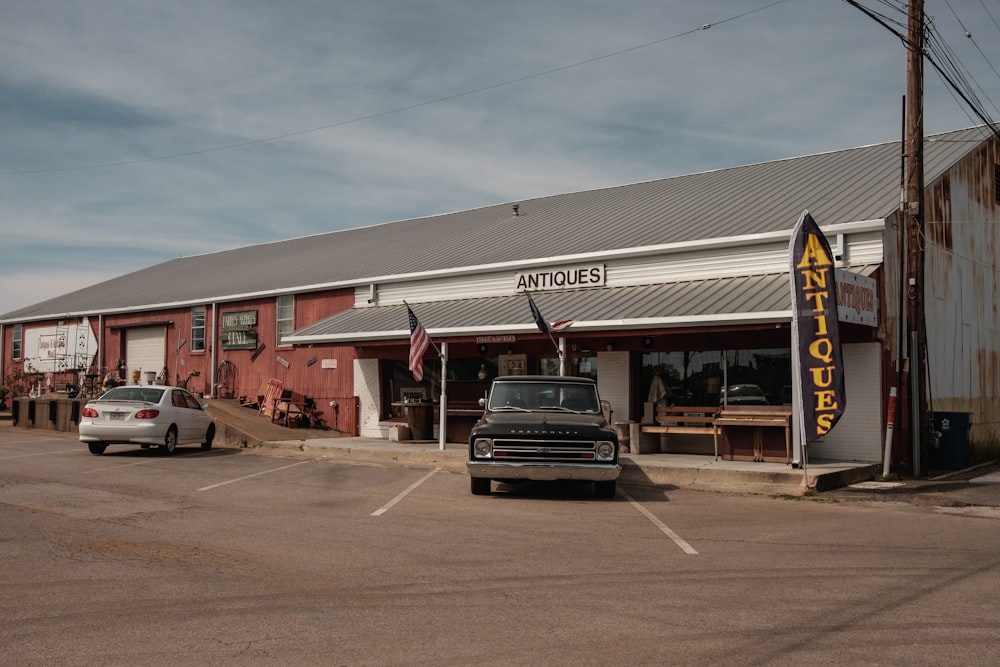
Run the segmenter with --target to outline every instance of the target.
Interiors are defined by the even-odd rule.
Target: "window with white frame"
[[[12,338],[12,360],[21,360],[22,356],[22,348],[23,324],[14,324]]]
[[[294,295],[284,295],[277,298],[276,317],[276,335],[277,344],[281,346],[283,337],[293,331],[294,327]]]
[[[204,352],[206,348],[206,308],[203,306],[192,307],[191,314],[191,331],[190,350],[193,352]]]

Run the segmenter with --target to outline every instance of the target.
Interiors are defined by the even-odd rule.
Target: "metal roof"
[[[388,277],[543,258],[789,230],[806,207],[822,225],[885,218],[899,207],[900,141],[620,186],[518,201],[520,214],[515,216],[511,203],[339,231],[172,260],[4,314],[0,323],[76,315],[147,310],[363,284]],[[928,184],[985,140],[989,133],[979,126],[925,138],[925,179]]]
[[[557,291],[533,294],[533,298],[539,310],[549,322],[572,318],[571,331],[604,330],[610,328],[662,328],[697,325],[788,321],[791,316],[790,286],[787,273],[766,275],[702,280],[667,284]],[[430,336],[500,335],[537,332],[525,294],[421,303],[410,306]],[[352,308],[296,331],[284,340],[294,343],[399,339],[409,337],[408,320],[405,305],[393,305]]]

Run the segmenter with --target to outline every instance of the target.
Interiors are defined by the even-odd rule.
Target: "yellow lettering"
[[[833,414],[822,414],[817,416],[816,425],[816,431],[817,435],[824,435],[830,431],[832,427],[833,418]]]
[[[827,276],[829,269],[815,270],[806,269],[801,272],[801,274],[805,279],[804,290],[817,289],[826,289],[827,285]]]
[[[802,258],[795,268],[804,268],[812,266],[832,266],[833,264],[823,248],[818,236],[814,234],[808,234]]]
[[[811,373],[814,386],[819,387],[827,387],[831,386],[833,379],[833,372],[836,367],[834,366],[828,366],[824,367],[819,367],[808,369]]]
[[[831,390],[826,390],[822,391],[818,391],[814,393],[816,400],[816,410],[836,410],[838,406],[835,399],[835,391]]]
[[[814,358],[819,359],[829,364],[833,359],[833,346],[831,341],[827,338],[822,338],[811,342],[808,348],[810,356]]]
[[[814,303],[814,308],[813,312],[822,312],[825,308],[824,300],[829,296],[829,292],[813,292],[804,295],[807,300],[812,300]]]

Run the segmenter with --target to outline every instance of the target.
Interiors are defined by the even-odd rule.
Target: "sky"
[[[0,34],[0,314],[178,257],[550,195],[625,184],[897,140],[901,135],[902,100],[906,87],[906,50],[900,38],[845,0],[173,0],[4,0]],[[925,0],[925,12],[992,120],[1000,117],[1000,0]],[[924,134],[964,128],[982,123],[926,64]],[[862,0],[861,4],[904,23],[901,0]]]

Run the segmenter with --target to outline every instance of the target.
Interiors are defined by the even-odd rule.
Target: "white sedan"
[[[203,405],[187,391],[178,387],[151,385],[126,385],[111,389],[97,399],[89,401],[82,410],[79,425],[80,442],[86,442],[91,454],[102,455],[109,444],[138,444],[144,448],[156,446],[164,453],[172,454],[178,444],[200,443],[203,450],[210,449],[216,432],[214,420]]]

